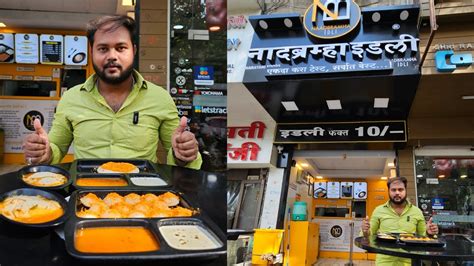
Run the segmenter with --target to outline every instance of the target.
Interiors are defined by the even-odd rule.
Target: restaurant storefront
[[[316,0],[303,14],[284,14],[249,16],[248,20],[255,32],[247,53],[248,58],[242,83],[277,125],[273,144],[277,151],[277,162],[275,166],[283,170],[281,196],[276,227],[285,229],[283,241],[285,260],[291,264],[313,264],[317,258],[349,258],[351,223],[355,224],[353,232],[358,235],[362,218],[371,214],[374,208],[388,200],[386,178],[399,174],[398,151],[403,149],[408,139],[407,119],[421,75],[419,68],[420,55],[417,23],[419,9],[415,6],[398,6],[367,8],[360,9],[353,1],[349,3],[345,13],[333,17],[320,7],[325,5]],[[305,221],[298,221],[293,212],[296,208],[295,202],[305,202],[308,212]],[[354,259],[373,259],[374,255],[354,247]],[[413,178],[408,181],[413,189],[409,191],[409,198],[416,198]],[[232,96],[229,100],[230,113],[234,113]],[[240,113],[236,113],[239,119],[248,117]],[[229,124],[235,123],[230,116]]]

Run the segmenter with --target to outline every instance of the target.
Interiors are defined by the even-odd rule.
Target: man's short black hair
[[[403,182],[403,183],[405,187],[406,190],[407,188],[407,179],[404,177],[392,177],[387,180],[387,185],[388,189],[390,189],[390,185],[395,182]]]
[[[130,17],[122,15],[112,15],[106,16],[99,17],[90,21],[87,25],[87,36],[91,46],[93,46],[94,40],[94,36],[97,30],[101,29],[107,32],[113,32],[118,28],[122,26],[126,28],[129,31],[132,44],[136,45],[136,40],[137,30],[136,23],[134,19]]]

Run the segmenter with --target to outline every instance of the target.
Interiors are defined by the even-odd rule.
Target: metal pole
[[[350,225],[350,247],[349,258],[349,262],[344,265],[346,266],[355,266],[352,259],[353,253],[354,235],[354,223],[352,220],[349,225]]]

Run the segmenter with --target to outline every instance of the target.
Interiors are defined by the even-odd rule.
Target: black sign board
[[[274,143],[305,143],[358,142],[406,142],[407,138],[405,121],[383,121],[379,122],[362,122],[322,123],[300,124],[278,124]]]

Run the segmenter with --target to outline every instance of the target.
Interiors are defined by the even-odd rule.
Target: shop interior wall
[[[138,69],[145,79],[166,89],[167,88],[168,44],[168,7],[169,1],[141,0],[139,6],[139,49],[138,53],[139,69]],[[165,163],[167,154],[160,144],[157,152],[158,162]]]
[[[3,75],[11,75],[14,77],[18,75],[43,76],[52,76],[53,69],[56,68],[64,69],[65,65],[28,64],[21,64],[13,63],[11,64],[0,64],[0,73]],[[0,29],[0,33],[17,33],[46,34],[73,35],[87,35],[84,31],[59,30],[51,29],[16,28],[15,28],[4,28]],[[56,96],[54,97],[17,96],[0,96],[0,100],[7,103],[11,100],[59,100],[60,98],[61,83],[59,78],[52,78],[52,80],[56,82]],[[5,153],[3,157],[3,162],[0,163],[11,164],[20,164],[24,163],[24,157],[23,153]],[[93,72],[92,62],[89,49],[88,65],[80,68],[86,70],[86,77],[89,77]],[[34,67],[34,72],[18,72],[16,67]],[[67,154],[63,160],[63,162],[70,162],[75,159],[72,154]]]

